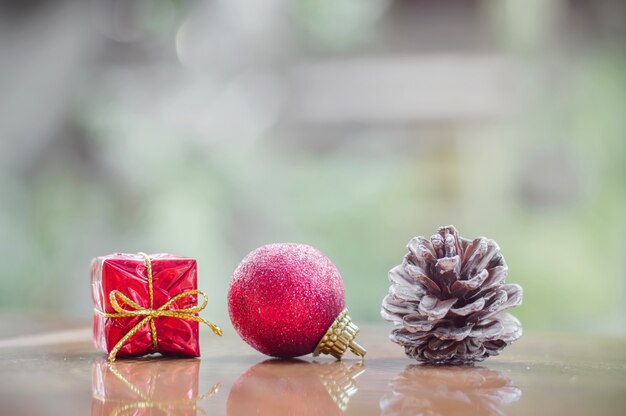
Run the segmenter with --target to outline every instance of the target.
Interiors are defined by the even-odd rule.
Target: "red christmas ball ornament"
[[[354,341],[359,328],[353,324],[345,308],[345,293],[342,279],[335,265],[320,251],[306,244],[283,243],[265,245],[253,251],[245,257],[235,271],[228,293],[228,309],[234,327],[243,340],[262,353],[275,357],[288,358],[310,354],[330,354],[339,360],[347,349],[360,356],[364,356],[366,351]]]

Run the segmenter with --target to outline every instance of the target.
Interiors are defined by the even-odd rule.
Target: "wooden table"
[[[433,367],[417,365],[403,355],[401,348],[387,341],[387,325],[363,327],[358,339],[368,350],[367,359],[362,362],[349,357],[340,363],[327,358],[313,360],[311,356],[289,361],[271,360],[245,345],[231,328],[226,327],[222,339],[203,331],[201,342],[203,353],[202,359],[159,359],[119,360],[111,366],[103,354],[94,350],[91,343],[91,330],[87,325],[37,317],[3,316],[0,320],[0,415],[121,415],[144,414],[273,415],[371,415],[626,415],[626,344],[624,340],[603,337],[550,334],[528,334],[499,356],[473,367]]]

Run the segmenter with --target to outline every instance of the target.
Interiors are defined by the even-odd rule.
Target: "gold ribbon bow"
[[[142,327],[148,323],[150,324],[152,338],[154,351],[158,350],[156,326],[154,322],[155,318],[164,316],[170,317],[203,323],[209,326],[216,335],[222,336],[222,330],[214,324],[205,320],[196,314],[201,311],[208,305],[208,298],[207,294],[199,290],[191,290],[185,291],[173,297],[157,309],[154,309],[154,302],[152,268],[150,257],[144,253],[138,253],[144,257],[146,268],[149,292],[150,304],[150,308],[145,308],[139,305],[130,299],[118,290],[114,290],[109,293],[109,299],[112,307],[117,313],[108,313],[95,309],[95,312],[102,316],[109,318],[144,317],[120,339],[110,352],[108,358],[110,362],[114,362],[118,352],[128,340],[136,334]],[[169,309],[170,305],[179,300],[192,295],[199,295],[203,297],[202,305],[181,309]],[[120,302],[133,309],[132,310],[124,309],[120,304]]]

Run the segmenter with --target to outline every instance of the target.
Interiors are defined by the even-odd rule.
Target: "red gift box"
[[[198,316],[197,312],[206,306],[206,294],[197,290],[197,267],[196,260],[169,254],[129,254],[118,253],[93,259],[91,267],[92,292],[95,308],[94,321],[94,342],[97,348],[110,354],[110,359],[114,360],[116,355],[121,357],[138,356],[157,352],[166,355],[187,356],[194,357],[200,355],[198,337],[200,321],[209,324]],[[199,294],[205,298],[202,307],[196,307]],[[220,329],[209,323],[215,333],[221,334]]]
[[[119,415],[131,415],[135,416],[161,414],[196,415],[200,405],[200,401],[216,393],[220,386],[218,382],[206,393],[200,396],[198,387],[200,360],[157,360],[141,361],[137,360],[114,363],[110,363],[100,357],[96,357],[92,363],[92,416]]]

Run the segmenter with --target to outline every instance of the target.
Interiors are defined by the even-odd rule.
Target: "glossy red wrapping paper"
[[[112,364],[102,357],[96,357],[92,363],[92,416],[129,415],[137,416],[161,414],[196,415],[198,403],[198,388],[200,360],[174,360],[120,361]]]
[[[146,308],[150,307],[149,287],[144,257],[138,254],[129,254],[117,253],[93,259],[91,267],[92,293],[95,308],[106,313],[116,313],[110,304],[109,295],[111,291],[118,290],[139,305]],[[198,338],[199,330],[198,322],[171,317],[161,316],[154,318],[157,336],[157,351],[154,350],[151,331],[149,324],[144,325],[118,352],[117,357],[138,356],[158,352],[164,355],[187,356],[195,357],[200,355]],[[152,307],[156,309],[181,292],[197,289],[197,267],[196,260],[168,254],[151,254],[154,301]],[[143,317],[108,318],[95,313],[93,323],[94,344],[100,350],[109,353],[120,339],[132,329]],[[172,304],[170,309],[181,309],[197,305],[197,295],[192,295],[180,299]]]

